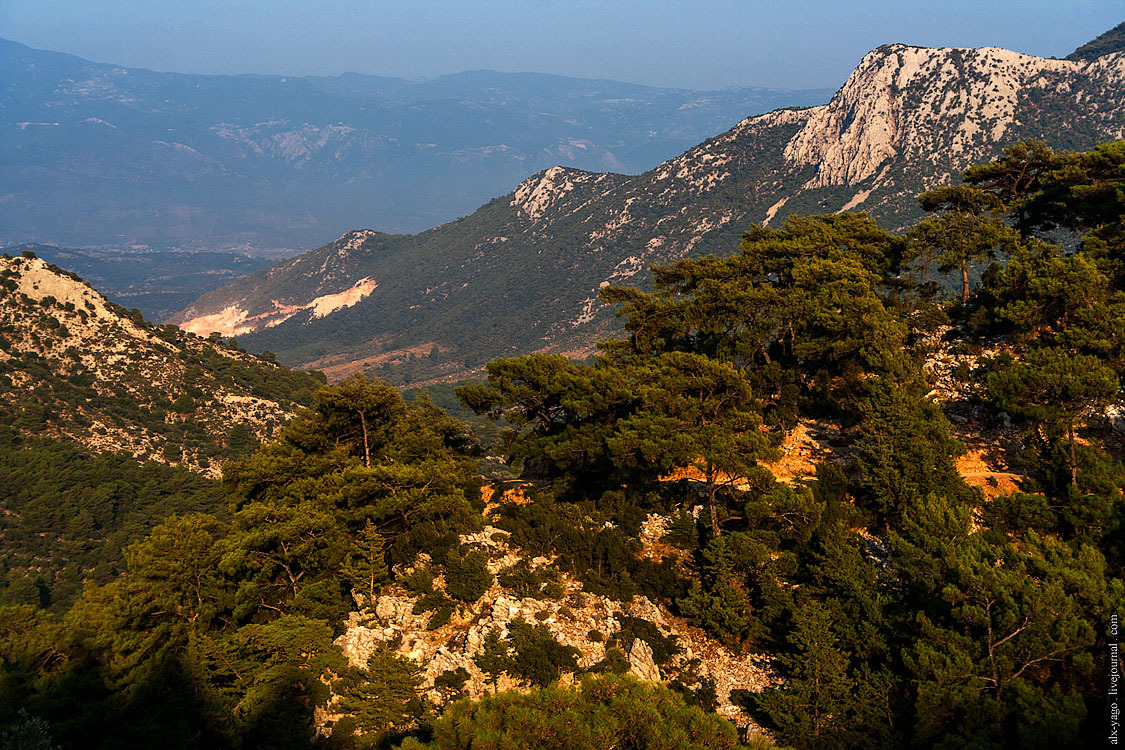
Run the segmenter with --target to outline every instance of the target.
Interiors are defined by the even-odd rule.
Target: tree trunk
[[[370,455],[368,439],[368,433],[366,425],[365,415],[364,411],[360,411],[361,423],[363,433],[365,456],[365,467],[370,468]]]
[[[709,492],[708,499],[709,512],[710,516],[711,534],[712,538],[718,538],[721,532],[718,521],[715,497],[717,492],[717,488],[714,483],[714,469],[708,466],[707,476],[708,488]]]
[[[1068,425],[1069,452],[1071,475],[1071,486],[1077,486],[1077,470],[1076,453],[1074,431],[1074,427],[1072,423]]]
[[[713,494],[709,500],[709,506],[711,530],[711,534],[712,538],[719,538],[721,531],[718,522],[716,505]]]
[[[967,267],[967,263],[962,262],[961,267],[962,292],[961,297],[962,303],[967,303],[969,299],[969,284]]]

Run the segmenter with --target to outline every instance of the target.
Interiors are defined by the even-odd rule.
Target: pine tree
[[[778,729],[783,738],[797,747],[810,748],[839,746],[843,729],[847,725],[849,707],[853,699],[854,681],[849,675],[849,655],[838,647],[838,639],[832,631],[830,610],[817,603],[809,603],[794,614],[795,627],[789,638],[791,649],[779,659],[787,677],[783,687],[765,692],[757,701],[758,706]]]
[[[1095,357],[1084,355],[1073,355],[1055,347],[1029,351],[1022,361],[1008,364],[990,374],[987,381],[988,391],[1001,409],[1045,424],[1050,431],[1064,433],[1067,439],[1072,486],[1077,483],[1078,462],[1076,456],[1075,431],[1085,418],[1096,413],[1114,400],[1120,387],[1116,374]]]
[[[357,726],[364,732],[380,733],[410,720],[414,715],[422,679],[418,666],[409,660],[385,648],[378,648],[370,655],[361,681],[349,689],[340,702],[340,708],[354,717]]]
[[[928,263],[937,260],[940,272],[959,270],[961,279],[961,303],[967,302],[970,296],[969,265],[973,262],[991,258],[998,252],[1010,252],[1017,244],[1018,234],[1003,224],[1002,211],[1003,205],[998,197],[992,193],[966,186],[940,186],[924,193],[919,198],[920,205],[928,212],[941,212],[936,216],[924,220],[910,230],[909,235],[914,253]]]
[[[370,467],[373,444],[377,439],[382,438],[393,421],[401,416],[405,409],[402,399],[395,388],[381,381],[371,380],[362,372],[357,372],[334,387],[322,389],[317,395],[320,411],[328,420],[345,425],[358,416],[362,442],[364,465]]]
[[[353,584],[360,591],[366,595],[369,607],[374,604],[379,585],[388,578],[389,570],[385,559],[384,538],[375,525],[368,518],[363,529],[357,534],[341,567],[341,574]]]
[[[477,665],[487,677],[495,692],[497,684],[501,676],[511,671],[515,665],[510,653],[510,648],[500,634],[499,628],[494,627],[489,629],[483,640],[481,651],[473,658]]]

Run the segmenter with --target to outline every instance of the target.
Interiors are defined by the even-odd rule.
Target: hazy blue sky
[[[899,42],[928,46],[1000,46],[1039,56],[1060,56],[1125,19],[1125,4],[1120,0],[870,0],[863,2],[804,0],[722,2],[703,0],[494,0],[490,2],[455,2],[451,0],[250,0],[221,2],[210,0],[0,0],[0,36],[39,48],[68,52],[93,60],[166,71],[220,73],[336,74],[347,71],[412,78],[483,68],[514,72],[531,71],[694,88],[759,85],[792,88],[838,86],[866,51],[884,43]]]

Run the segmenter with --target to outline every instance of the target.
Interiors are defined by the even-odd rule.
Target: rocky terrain
[[[698,690],[706,684],[715,690],[717,712],[744,727],[752,723],[731,697],[731,690],[759,691],[773,681],[767,655],[733,652],[710,636],[641,595],[626,603],[586,592],[582,583],[564,576],[558,590],[526,597],[497,582],[475,603],[458,607],[446,624],[434,627],[429,624],[435,613],[417,611],[421,596],[398,585],[369,603],[350,615],[346,631],[335,641],[353,666],[363,668],[373,650],[389,646],[421,667],[423,674],[422,692],[440,706],[451,698],[434,685],[444,674],[463,669],[468,674],[458,694],[478,699],[502,690],[522,687],[520,681],[504,674],[494,684],[477,663],[490,630],[507,639],[514,621],[546,626],[557,642],[579,650],[578,666],[581,671],[610,669],[614,649],[619,649],[617,669],[643,680],[675,684],[687,690]],[[489,573],[499,577],[522,561],[529,562],[532,570],[550,569],[552,561],[544,556],[529,560],[508,544],[508,532],[486,526],[482,532],[461,537],[463,547],[487,552]],[[664,519],[654,514],[646,525],[645,541],[651,546],[661,544]],[[632,633],[638,620],[649,633],[650,644]],[[322,716],[321,722],[334,718],[330,711]]]
[[[1115,51],[1092,59],[1050,60],[999,49],[932,49],[890,44],[870,52],[828,104],[806,109],[785,109],[752,118],[637,177],[553,167],[536,175],[468,217],[411,237],[353,231],[328,245],[206,295],[172,320],[192,329],[251,334],[245,341],[253,348],[270,348],[288,364],[307,367],[360,367],[402,383],[463,377],[493,357],[527,349],[584,354],[615,325],[611,311],[598,303],[598,289],[608,284],[645,282],[648,266],[706,252],[732,253],[744,228],[753,223],[779,224],[787,215],[866,210],[890,228],[901,228],[920,215],[915,196],[924,188],[953,181],[962,169],[998,155],[1005,146],[1024,139],[1043,139],[1053,147],[1081,149],[1125,136],[1125,52]],[[363,298],[322,317],[313,313],[317,300],[342,294]]]
[[[232,437],[245,443],[243,450],[272,435],[311,395],[319,381],[303,373],[292,373],[239,350],[168,327],[156,327],[107,300],[79,278],[31,255],[0,258],[0,404],[13,425],[25,433],[69,438],[94,451],[126,451],[142,458],[179,464],[217,477],[221,459],[230,452]]]

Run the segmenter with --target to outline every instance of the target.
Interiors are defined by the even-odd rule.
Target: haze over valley
[[[793,91],[746,87],[703,92],[546,75],[469,71],[417,82],[355,73],[335,77],[171,74],[97,63],[0,39],[0,183],[4,210],[0,244],[36,241],[75,247],[144,245],[196,250],[301,250],[359,226],[373,226],[387,232],[419,232],[468,213],[539,170],[560,164],[581,169],[637,174],[748,116],[781,107],[824,103],[832,92],[826,89]]]

